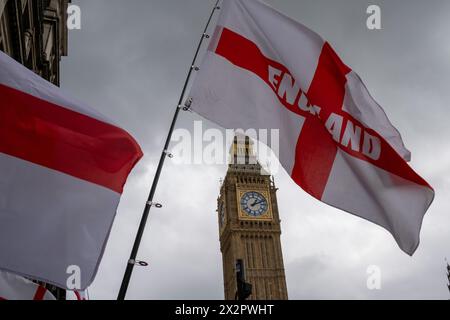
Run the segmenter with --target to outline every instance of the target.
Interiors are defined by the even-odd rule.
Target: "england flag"
[[[412,256],[419,243],[419,235],[423,218],[434,197],[434,192],[431,186],[408,165],[410,154],[403,144],[400,134],[393,126],[383,110],[374,100],[357,74],[341,60],[329,43],[325,41],[316,33],[258,0],[225,0],[216,30],[191,90],[192,110],[204,117],[226,128],[237,129],[279,129],[280,139],[279,152],[280,162],[296,183],[314,197],[330,205],[364,218],[385,228],[392,234],[402,250]]]

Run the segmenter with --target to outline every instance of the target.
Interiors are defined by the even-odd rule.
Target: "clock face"
[[[247,192],[241,196],[241,207],[244,212],[250,216],[254,217],[258,217],[263,215],[267,212],[268,208],[268,204],[266,199],[261,193],[252,191],[253,192]]]

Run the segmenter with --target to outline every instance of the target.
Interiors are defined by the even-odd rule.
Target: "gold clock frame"
[[[262,189],[254,188],[250,189],[236,188],[237,203],[238,211],[238,217],[240,220],[255,221],[272,221],[273,219],[272,206],[272,202],[271,198],[270,193],[267,189]],[[241,199],[243,195],[248,192],[257,192],[263,195],[267,200],[268,204],[268,208],[265,214],[257,217],[249,216],[243,209],[241,205]]]

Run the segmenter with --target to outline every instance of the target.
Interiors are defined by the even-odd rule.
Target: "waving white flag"
[[[359,216],[382,226],[392,233],[400,247],[409,254],[413,254],[419,243],[419,234],[423,217],[434,197],[433,188],[407,165],[411,155],[404,146],[399,133],[391,124],[383,110],[373,99],[357,74],[344,64],[329,44],[313,31],[257,0],[224,0],[217,28],[191,91],[192,110],[226,128],[257,129],[278,129],[280,133],[280,162],[296,183],[313,196],[326,203]]]
[[[67,270],[73,266],[78,267],[81,289],[85,289],[93,280],[100,262],[126,180],[132,168],[142,156],[141,148],[128,133],[92,109],[62,93],[60,89],[35,74],[0,51],[0,269],[6,270],[64,288],[68,277]]]

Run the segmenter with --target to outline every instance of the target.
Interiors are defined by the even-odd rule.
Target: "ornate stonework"
[[[223,264],[225,299],[230,300],[234,299],[237,291],[235,265],[237,259],[243,259],[246,271],[246,281],[252,284],[253,292],[249,299],[254,300],[275,300],[288,298],[280,238],[281,232],[276,194],[277,190],[269,175],[262,174],[261,166],[257,163],[254,155],[251,140],[245,137],[245,142],[239,143],[237,137],[233,145],[231,154],[233,161],[222,184],[218,201],[218,213],[220,240]]]
[[[28,68],[56,85],[59,85],[60,77],[60,63],[61,57],[67,55],[67,9],[69,0],[0,0],[0,49]]]

